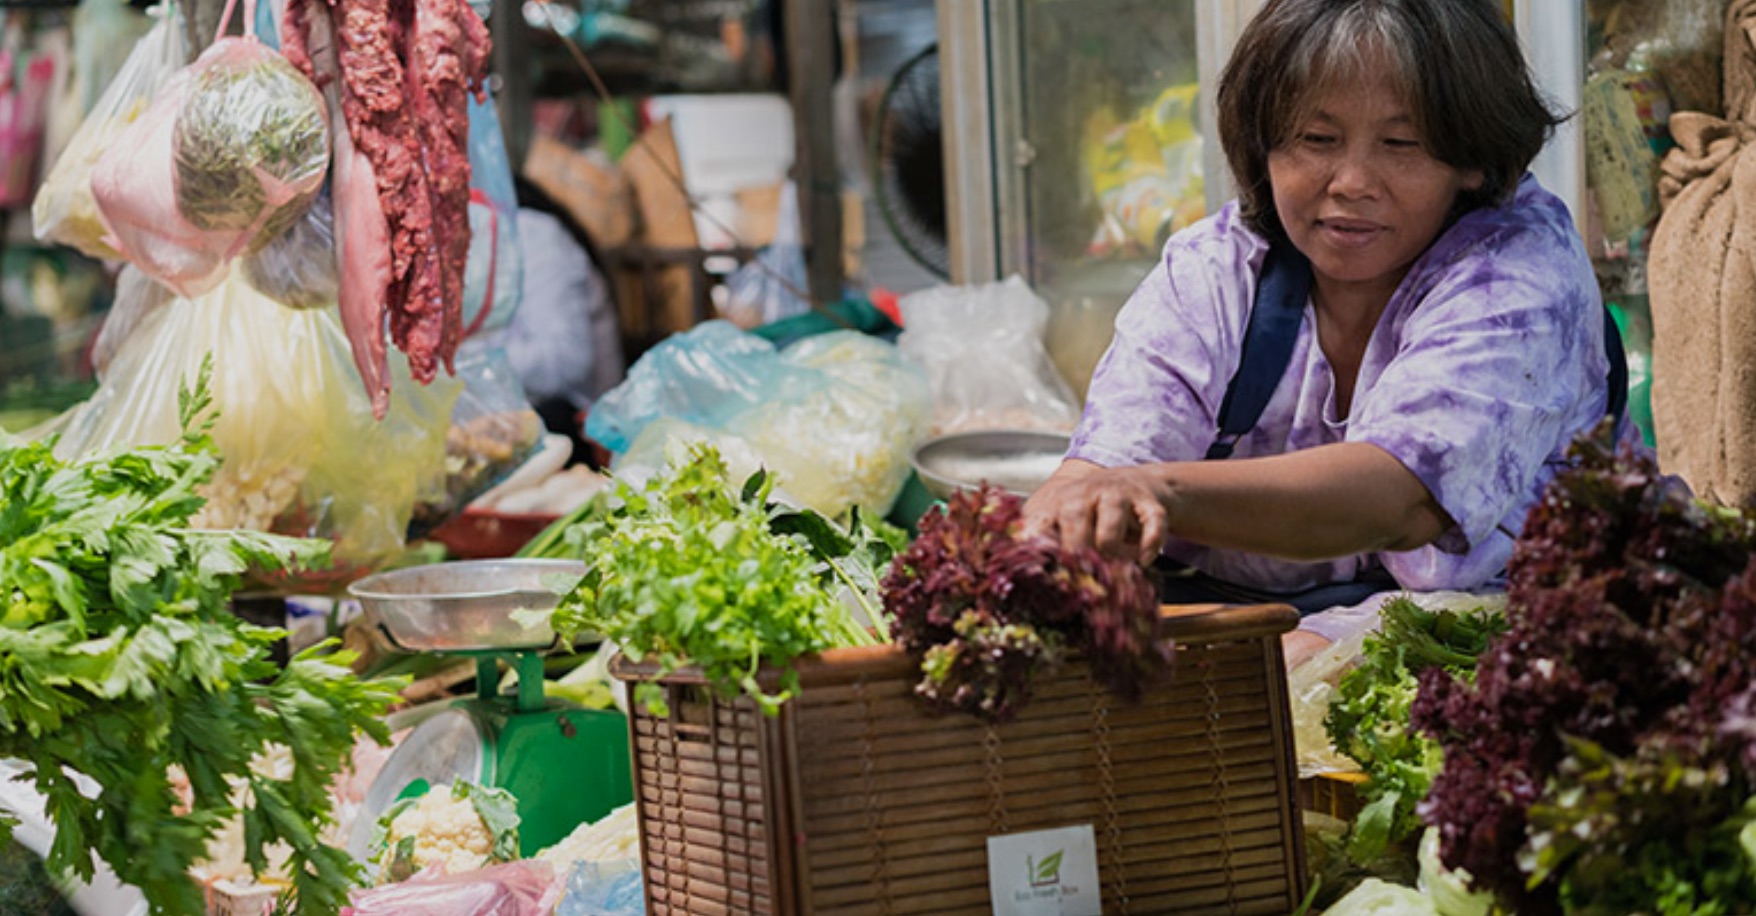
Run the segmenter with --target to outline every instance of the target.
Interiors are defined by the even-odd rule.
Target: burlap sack
[[[1756,109],[1756,0],[1732,0],[1726,11],[1725,118],[1698,112],[1678,112],[1669,123],[1678,146],[1663,159],[1660,185],[1662,212],[1653,236],[1649,261],[1649,287],[1653,326],[1653,418],[1661,465],[1667,472],[1681,475],[1700,495],[1731,505],[1756,506],[1756,151]]]

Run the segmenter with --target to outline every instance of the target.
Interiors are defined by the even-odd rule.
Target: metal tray
[[[1068,446],[1069,437],[1064,434],[1032,430],[984,430],[948,434],[928,440],[915,449],[910,461],[924,486],[937,497],[946,499],[959,490],[977,488],[983,481],[1026,497],[1045,481],[1059,465]]]
[[[583,561],[540,559],[492,559],[449,562],[389,571],[362,578],[349,586],[349,592],[362,603],[363,609],[399,647],[411,651],[451,652],[548,649],[556,639],[546,617],[533,621],[519,611],[549,612],[587,570]]]

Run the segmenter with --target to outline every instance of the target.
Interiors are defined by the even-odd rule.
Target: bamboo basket
[[[1177,642],[1176,676],[1131,705],[1092,685],[1080,663],[1038,683],[1031,703],[1011,722],[992,727],[968,715],[933,715],[911,693],[919,671],[893,646],[837,650],[799,662],[802,690],[776,717],[765,717],[746,699],[729,702],[710,697],[697,670],[663,677],[670,709],[664,718],[636,710],[630,719],[647,907],[650,916],[744,914],[943,914],[990,912],[986,843],[988,836],[1090,823],[1096,839],[1105,914],[1198,913],[1283,914],[1296,909],[1304,889],[1303,837],[1293,794],[1296,778],[1280,634],[1297,624],[1296,612],[1279,606],[1193,606],[1165,608],[1168,636]],[[626,680],[650,678],[654,669],[618,659],[611,670]]]

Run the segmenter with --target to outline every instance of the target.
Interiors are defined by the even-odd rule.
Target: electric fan
[[[908,59],[896,71],[880,99],[872,131],[872,162],[874,197],[883,220],[904,251],[916,262],[942,280],[950,278],[940,100],[940,74],[936,44],[931,44]]]

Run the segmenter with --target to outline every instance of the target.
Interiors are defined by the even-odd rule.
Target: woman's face
[[[1276,208],[1290,241],[1312,261],[1318,293],[1331,297],[1371,294],[1385,303],[1412,263],[1439,236],[1459,192],[1479,188],[1484,176],[1478,171],[1461,171],[1432,156],[1409,108],[1395,88],[1388,64],[1370,68],[1364,79],[1345,81],[1317,97],[1312,115],[1297,127],[1289,141],[1269,154],[1269,175]]]

